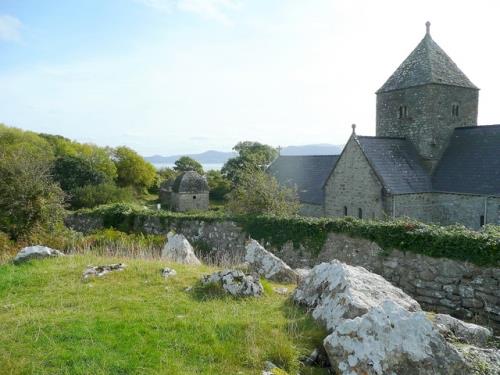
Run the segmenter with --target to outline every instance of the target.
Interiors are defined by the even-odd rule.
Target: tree
[[[255,214],[294,215],[298,213],[299,207],[298,195],[294,189],[280,186],[277,180],[263,171],[257,171],[240,175],[238,183],[234,189],[230,192],[227,207],[230,212],[237,214]]]
[[[113,155],[117,170],[118,178],[117,176],[117,181],[120,186],[130,186],[139,191],[143,191],[153,185],[155,181],[156,171],[152,164],[144,160],[145,159],[128,147],[122,146],[114,150]]]
[[[195,171],[200,174],[203,175],[204,173],[202,165],[197,161],[187,156],[182,156],[182,157],[178,159],[175,163],[174,170],[178,172],[193,171]]]
[[[207,173],[207,181],[209,186],[210,192],[210,199],[218,201],[223,201],[226,197],[226,195],[230,192],[231,188],[231,181],[227,179],[222,175],[221,171],[215,170],[209,170]]]
[[[246,141],[244,142],[240,142],[232,149],[238,153],[238,156],[230,159],[225,163],[221,171],[224,176],[230,180],[235,186],[242,176],[250,173],[255,173],[259,171],[264,171],[274,159],[278,156],[278,152],[271,146],[255,142]]]
[[[107,180],[106,175],[91,165],[89,161],[77,156],[66,155],[55,160],[53,170],[53,179],[59,183],[62,189],[66,192],[70,192],[75,189],[87,185],[96,185],[104,183]]]
[[[61,223],[64,212],[64,193],[52,179],[50,173],[52,165],[50,160],[39,153],[36,147],[28,147],[24,144],[10,146],[0,151],[0,201],[0,231],[6,232],[14,239],[27,235],[33,230],[43,228],[49,231]]]

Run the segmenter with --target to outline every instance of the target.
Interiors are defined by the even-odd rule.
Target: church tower
[[[478,96],[479,90],[465,75],[444,51],[435,43],[430,34],[430,23],[426,22],[426,35],[418,45],[377,92],[376,123],[376,136],[404,137],[413,143],[429,170],[433,170],[447,145],[454,128],[477,125],[478,103]]]

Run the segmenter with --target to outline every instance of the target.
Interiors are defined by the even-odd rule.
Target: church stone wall
[[[360,147],[356,140],[351,137],[336,165],[335,169],[327,181],[325,187],[325,216],[338,217],[344,216],[344,207],[347,207],[347,216],[358,217],[358,208],[362,210],[363,218],[370,219],[380,219],[386,216],[384,209],[382,190],[382,186],[369,164]]]
[[[377,94],[377,107],[376,132],[377,136],[403,137],[412,141],[421,156],[429,161],[432,168],[444,152],[454,128],[477,125],[478,105],[478,91],[474,89],[435,84],[429,84],[420,86]],[[399,118],[399,106],[407,106],[407,117]],[[459,114],[456,118],[452,114],[452,105],[459,105]]]
[[[481,217],[483,215],[485,224],[493,224],[500,225],[500,197],[491,197],[467,194],[449,193],[421,193],[419,194],[408,194],[393,196],[394,202],[393,206],[396,217],[410,217],[420,221],[444,225],[461,224],[473,229],[480,229]]]

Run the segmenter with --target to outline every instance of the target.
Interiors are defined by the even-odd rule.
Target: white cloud
[[[204,18],[218,21],[227,24],[231,23],[227,15],[227,11],[233,10],[239,7],[240,2],[235,0],[178,0],[177,4],[178,10],[194,13]]]
[[[9,41],[7,42],[19,41],[21,38],[21,30],[22,24],[20,20],[15,17],[6,14],[2,15],[0,13],[0,41]]]
[[[169,13],[174,10],[191,13],[195,14],[203,18],[220,22],[224,24],[232,24],[227,13],[240,7],[240,0],[134,0],[156,10]]]
[[[175,5],[175,0],[135,0],[136,2],[159,11],[171,13],[170,12],[174,9]]]

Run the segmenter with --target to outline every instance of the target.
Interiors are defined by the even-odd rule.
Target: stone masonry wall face
[[[324,216],[324,210],[323,205],[310,204],[306,203],[301,203],[300,205],[299,214],[303,216],[314,217],[320,217]]]
[[[462,194],[438,193],[421,193],[419,194],[409,194],[394,196],[395,203],[394,205],[396,217],[410,217],[425,222],[443,225],[461,224],[473,229],[480,229],[481,216],[485,216],[485,224],[493,224],[500,225],[500,197],[491,197]]]
[[[478,91],[473,89],[434,84],[421,86],[377,94],[376,136],[404,137],[412,141],[420,155],[430,161],[430,165],[434,166],[444,152],[454,128],[459,127],[477,125],[478,105]],[[398,118],[399,106],[406,106],[408,110],[408,118]],[[455,103],[459,105],[459,117],[452,116],[452,107]]]
[[[394,250],[389,254],[383,254],[382,249],[375,243],[367,240],[355,238],[340,234],[330,233],[320,253],[316,255],[303,246],[296,248],[289,242],[279,249],[274,248],[268,243],[260,242],[293,267],[309,267],[336,259],[351,265],[363,267],[382,276],[405,291],[423,305],[426,309],[450,314],[457,317],[473,320],[490,326],[500,333],[500,268],[482,268],[472,264],[443,258],[439,259],[411,253]],[[193,245],[198,255],[206,260],[222,263],[238,263],[244,261],[245,247],[248,236],[236,223],[229,221],[215,222],[193,221],[180,221],[164,225],[158,217],[151,217],[144,220],[135,220],[134,230],[152,234],[165,234],[172,230],[184,234]],[[102,227],[102,220],[74,216],[68,218],[67,225],[79,231],[95,230]]]
[[[209,204],[209,193],[200,193],[196,194],[190,193],[171,193],[173,207],[175,211],[179,211],[183,212],[185,211],[204,210],[208,210]]]
[[[384,208],[382,190],[382,186],[367,161],[360,147],[355,140],[351,138],[345,148],[332,174],[325,185],[325,216],[338,217],[344,216],[344,207],[347,207],[349,216],[357,217],[359,207],[363,212],[363,218],[372,219],[376,218],[383,219],[386,215]]]

